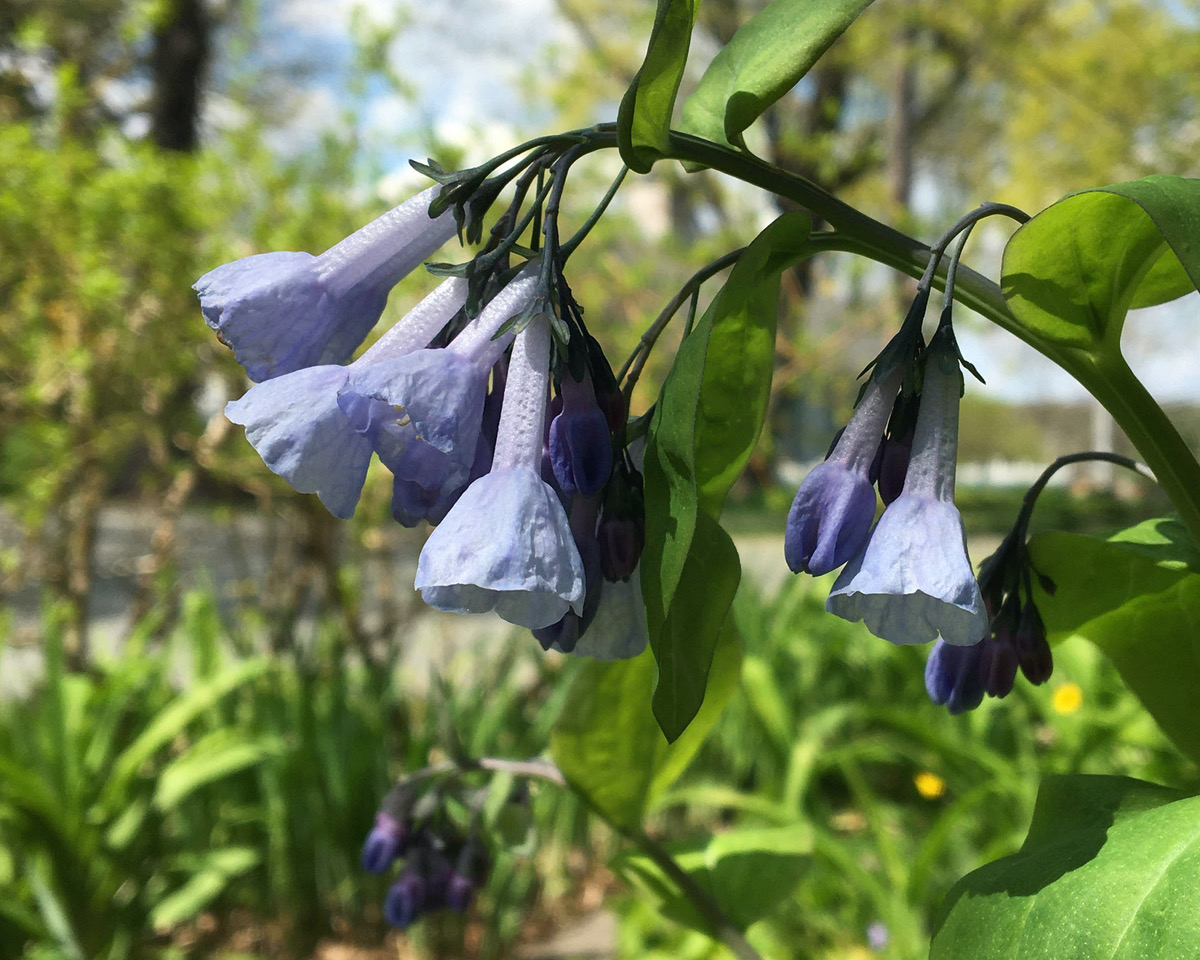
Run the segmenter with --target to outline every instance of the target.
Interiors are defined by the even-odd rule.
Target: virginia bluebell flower
[[[214,268],[195,283],[205,321],[234,353],[252,380],[261,382],[311,365],[344,363],[351,356],[380,317],[392,287],[454,235],[456,227],[451,209],[432,220],[427,211],[439,187],[431,187],[370,223],[318,256],[300,252],[273,252],[248,257]]]
[[[526,308],[531,299],[538,278],[528,273],[507,284],[446,348],[418,350],[397,358],[357,368],[349,374],[337,400],[338,406],[396,477],[392,511],[399,521],[426,519],[440,521],[466,485],[478,459],[489,453],[479,447],[489,372],[512,340],[511,334],[492,339],[503,323]]]
[[[585,373],[583,381],[576,381],[567,372],[559,383],[563,410],[551,420],[548,443],[554,474],[562,490],[568,494],[577,491],[585,497],[595,497],[607,482],[613,466],[612,443],[607,416],[598,405],[590,374]]]
[[[339,407],[339,393],[348,378],[356,372],[423,348],[465,303],[467,281],[453,278],[444,281],[349,366],[326,364],[308,367],[255,384],[243,397],[228,404],[225,413],[232,422],[245,426],[247,438],[269,468],[301,493],[316,493],[333,515],[346,520],[353,515],[365,479],[372,452],[371,443],[355,429]]]
[[[876,498],[870,474],[904,374],[904,364],[897,363],[893,368],[873,375],[853,415],[827,459],[810,471],[801,485],[790,508],[785,529],[785,558],[792,571],[820,575],[830,572],[848,561],[866,543],[875,514]]]
[[[911,454],[902,494],[887,508],[866,545],[842,570],[827,601],[827,610],[847,620],[862,620],[873,634],[898,644],[923,643],[941,637],[951,644],[966,645],[978,643],[988,628],[981,594],[969,561],[961,516],[953,503],[959,401],[962,381],[956,348],[949,337],[936,337],[926,353],[924,383]]]
[[[540,478],[546,402],[549,381],[550,335],[548,319],[536,315],[516,338],[511,359],[492,466],[489,474],[473,482],[429,537],[419,558],[415,585],[429,605],[451,612],[478,613],[494,609],[504,620],[534,629],[555,623],[570,609],[581,614],[585,593],[585,578],[582,561],[557,493]]]

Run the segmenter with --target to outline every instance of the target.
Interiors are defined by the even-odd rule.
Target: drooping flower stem
[[[694,274],[670,300],[647,330],[643,333],[636,347],[617,373],[617,381],[625,380],[623,391],[628,400],[658,338],[684,303],[693,297],[704,282],[735,263],[747,248],[741,247],[726,254],[710,263]]]

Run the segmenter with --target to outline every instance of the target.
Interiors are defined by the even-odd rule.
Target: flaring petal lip
[[[961,516],[953,504],[930,497],[902,495],[884,513],[864,549],[847,564],[835,583],[826,604],[828,611],[847,620],[861,620],[873,634],[897,644],[926,643],[939,637],[956,646],[978,643],[988,628],[982,598],[967,555]]]
[[[570,608],[581,613],[585,590],[584,569],[565,514],[555,493],[533,470],[516,467],[495,470],[471,484],[427,541],[419,558],[415,585],[429,605],[451,612],[479,613],[493,610],[510,622],[535,629],[555,624]]]
[[[358,434],[337,406],[338,389],[346,377],[346,367],[321,364],[255,384],[243,397],[228,404],[225,413],[232,422],[245,426],[247,439],[272,471],[284,479],[299,493],[316,493],[333,515],[344,520],[353,515],[365,479],[372,452],[370,443]]]

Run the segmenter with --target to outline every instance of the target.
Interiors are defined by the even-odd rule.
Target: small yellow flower
[[[946,787],[945,781],[937,775],[928,771],[923,771],[914,776],[914,783],[919,794],[926,799],[937,799],[945,793]]]
[[[1058,687],[1053,694],[1052,701],[1053,710],[1061,715],[1069,715],[1075,713],[1083,703],[1083,694],[1081,688],[1073,682],[1068,682]]]

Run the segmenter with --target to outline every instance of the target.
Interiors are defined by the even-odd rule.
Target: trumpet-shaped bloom
[[[924,384],[911,456],[902,493],[885,511],[865,546],[842,570],[827,601],[827,610],[847,620],[862,620],[873,634],[899,644],[924,643],[940,636],[950,644],[975,645],[986,633],[987,619],[982,598],[969,561],[961,517],[953,502],[958,411],[961,377],[952,343],[935,340],[928,352]]]
[[[587,630],[579,637],[573,652],[577,655],[603,660],[629,659],[645,651],[648,641],[648,632],[639,569],[635,569],[631,577],[623,581],[604,581],[595,615]]]
[[[429,538],[420,555],[415,583],[427,603],[443,611],[479,613],[494,609],[503,619],[534,629],[556,623],[569,609],[581,614],[585,591],[584,568],[565,513],[555,491],[540,478],[550,345],[549,322],[542,316],[534,318],[515,340],[492,465],[489,473],[471,484]]]
[[[205,321],[232,350],[252,381],[262,381],[314,365],[345,363],[380,317],[392,286],[453,236],[456,228],[451,210],[432,220],[427,212],[438,188],[430,187],[317,256],[300,252],[273,252],[248,257],[220,266],[205,274],[195,284]]]
[[[867,541],[875,514],[876,498],[870,475],[890,413],[903,377],[903,365],[897,364],[895,368],[869,382],[856,411],[826,460],[814,468],[803,481],[790,508],[785,529],[785,558],[792,571],[821,575],[840,567],[859,551]]]
[[[479,447],[489,372],[512,340],[508,335],[492,339],[502,324],[529,304],[538,279],[524,274],[501,290],[447,348],[420,350],[350,371],[336,404],[397,479],[393,502],[397,518],[440,520],[468,481],[481,452]]]
[[[305,368],[255,384],[243,397],[226,405],[226,416],[233,422],[245,426],[247,438],[272,471],[286,480],[297,492],[316,493],[334,516],[344,519],[352,516],[360,495],[372,452],[371,441],[357,431],[339,407],[339,392],[352,373],[409,353],[426,345],[462,306],[466,296],[466,280],[450,278],[421,301],[360,358],[348,366],[325,364]]]

